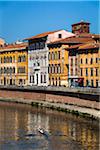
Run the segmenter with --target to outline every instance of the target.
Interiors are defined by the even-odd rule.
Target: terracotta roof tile
[[[11,44],[5,45],[0,47],[0,51],[2,51],[9,50],[7,51],[18,49],[23,49],[27,47],[28,45],[28,43],[22,43],[20,44]]]
[[[81,33],[76,35],[77,37],[86,38],[100,38],[100,35],[98,34],[85,33]]]
[[[94,40],[93,39],[89,37],[90,38],[86,38],[74,37],[70,37],[68,38],[62,39],[58,41],[52,42],[49,44],[60,44],[58,43],[67,44],[73,44],[71,43],[75,44],[78,44],[90,42],[94,42]]]
[[[83,44],[80,46],[79,46],[78,50],[87,49],[92,49],[99,48],[100,47],[100,43],[86,43],[88,44]]]

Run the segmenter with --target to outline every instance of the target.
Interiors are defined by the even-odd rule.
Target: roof
[[[100,43],[97,43],[91,42],[89,43],[79,44],[71,46],[65,49],[68,50],[72,50],[77,49],[78,50],[82,50],[95,49],[100,47]]]
[[[87,43],[85,44],[81,44],[83,45],[79,46],[78,50],[87,49],[95,49],[100,47],[100,43]]]
[[[29,37],[31,38],[27,38],[24,40],[36,39],[48,36],[48,35],[54,33],[55,32],[62,31],[60,30],[54,30],[56,31],[51,31],[42,33],[35,36]]]
[[[81,24],[91,24],[89,22],[81,21],[79,22],[71,25],[73,26]]]
[[[48,43],[51,44],[60,44],[58,43],[67,44],[79,44],[89,42],[94,42],[94,40],[92,38],[88,37],[89,38],[76,37],[74,37],[76,36],[67,38],[59,40],[58,40],[54,42]]]
[[[85,33],[81,33],[76,36],[78,37],[83,37],[86,38],[84,37],[88,38],[86,37],[90,38],[88,37],[93,38],[100,38],[100,35],[98,34]]]
[[[23,43],[19,44],[11,44],[5,45],[0,47],[0,52],[3,51],[7,51],[5,50],[9,51],[14,50],[18,50],[25,49],[28,45],[28,43]]]

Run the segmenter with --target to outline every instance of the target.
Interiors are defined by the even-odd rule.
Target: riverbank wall
[[[89,114],[95,117],[99,117],[100,104],[99,99],[99,89],[91,89],[67,88],[63,87],[59,88],[55,87],[0,87],[0,100],[5,101],[6,101],[31,104],[35,105],[36,104],[47,107],[53,107],[67,110],[76,111],[86,114]]]

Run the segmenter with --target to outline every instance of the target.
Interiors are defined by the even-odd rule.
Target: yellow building
[[[28,81],[28,56],[27,43],[21,43],[19,44],[12,44],[6,45],[0,48],[0,85],[15,85],[20,86],[24,85],[23,86],[27,85]]]
[[[65,48],[69,47],[67,46],[69,45],[65,44],[61,41],[57,42],[56,42],[48,44],[49,52],[49,66],[48,70],[49,74],[49,85],[60,86],[68,86],[68,51],[65,50]]]
[[[79,74],[80,77],[83,78],[84,84],[83,86],[87,86],[96,87],[100,86],[100,73],[99,75],[100,71],[100,50],[99,48],[100,44],[98,43],[86,43],[88,44],[84,44],[80,46],[79,45],[78,52],[78,59],[80,63],[79,64],[80,73]]]

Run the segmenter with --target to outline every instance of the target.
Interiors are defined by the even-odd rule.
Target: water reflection
[[[29,106],[16,104],[0,103],[0,149],[9,150],[16,150],[21,149],[34,150],[99,150],[99,146],[98,148],[99,142],[99,130],[98,121],[95,121],[89,120],[74,116],[70,114],[66,114],[61,112],[54,111],[46,109],[37,108]],[[45,135],[40,134],[37,129],[40,127],[41,129],[41,127],[45,129],[47,134]]]

